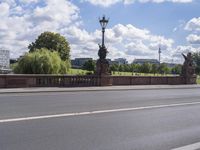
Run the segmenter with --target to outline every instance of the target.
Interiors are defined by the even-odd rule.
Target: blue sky
[[[200,0],[103,0],[20,0],[0,0],[0,8],[2,11],[0,14],[1,19],[0,30],[0,48],[5,49],[9,49],[11,52],[11,57],[17,57],[28,51],[27,46],[36,39],[39,34],[45,31],[57,32],[63,35],[70,42],[71,50],[71,58],[80,57],[91,57],[95,59],[97,58],[98,45],[101,41],[101,35],[100,26],[98,22],[98,17],[100,17],[104,14],[111,19],[110,20],[106,32],[106,45],[109,51],[108,58],[114,59],[120,57],[127,58],[129,62],[136,58],[147,58],[158,59],[158,47],[160,44],[162,51],[162,55],[161,60],[164,62],[172,62],[181,63],[183,60],[180,53],[187,53],[188,51],[195,52],[200,50]]]
[[[139,28],[145,28],[149,29],[152,33],[156,34],[163,35],[169,38],[174,37],[176,41],[176,44],[184,44],[187,40],[181,36],[188,33],[180,28],[174,33],[174,29],[179,27],[183,23],[185,23],[192,18],[199,17],[200,13],[200,0],[198,3],[197,1],[190,3],[173,3],[169,2],[159,3],[141,3],[137,2],[133,4],[127,5],[123,5],[122,3],[118,3],[109,7],[103,7],[98,5],[96,6],[92,5],[89,3],[81,3],[76,0],[72,0],[78,7],[79,5],[81,15],[84,22],[84,28],[89,31],[93,31],[99,27],[97,20],[98,16],[102,16],[102,14],[106,14],[110,18],[109,27],[111,27],[117,24],[132,24]]]

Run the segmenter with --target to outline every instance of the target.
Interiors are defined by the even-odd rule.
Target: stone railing
[[[97,86],[98,84],[98,80],[97,76],[89,76],[91,75],[85,76],[75,76],[57,75],[0,75],[0,88],[7,88],[26,87],[72,87],[91,86]]]
[[[156,76],[106,76],[84,75],[80,76],[56,75],[0,75],[0,88],[8,88],[29,87],[77,87],[98,86],[119,85],[150,85],[167,84],[171,85],[186,84],[196,84],[196,76],[191,77],[189,80],[181,76],[160,76],[162,77]]]
[[[113,85],[158,85],[165,84],[172,85],[185,84],[185,79],[183,77],[179,76],[127,76],[129,77],[123,76],[114,76],[113,79]]]

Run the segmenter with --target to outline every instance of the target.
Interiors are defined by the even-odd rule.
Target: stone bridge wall
[[[79,87],[96,86],[121,85],[152,85],[167,84],[171,85],[188,84],[196,84],[196,78],[195,76],[191,78],[186,80],[184,77],[178,76],[101,76],[101,77],[93,75],[74,76],[62,75],[0,75],[0,88],[11,88],[32,87]]]

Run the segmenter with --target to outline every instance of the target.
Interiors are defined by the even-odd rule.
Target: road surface
[[[0,150],[173,150],[185,150],[200,149],[200,88],[194,88],[192,89],[170,89],[115,91],[94,91],[59,93],[36,93],[0,94]]]

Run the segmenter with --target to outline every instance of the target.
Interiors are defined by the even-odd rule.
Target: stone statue
[[[104,45],[102,46],[99,44],[98,43],[99,47],[98,55],[100,59],[105,59],[108,52],[105,46]]]
[[[99,49],[98,53],[99,59],[97,60],[96,69],[96,74],[99,75],[110,75],[109,67],[109,63],[106,59],[106,56],[108,52],[107,53],[107,49],[103,44],[103,46],[99,44],[97,45],[99,45]]]
[[[182,76],[187,77],[187,78],[192,77],[195,73],[195,68],[193,64],[192,54],[189,52],[187,55],[187,56],[183,54],[182,54],[185,60],[183,64],[182,71]]]

